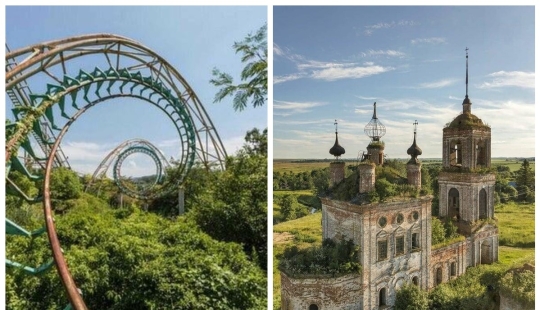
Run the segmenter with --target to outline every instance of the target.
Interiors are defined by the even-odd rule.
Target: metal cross
[[[337,123],[338,125],[337,120],[335,120],[335,124],[334,122],[336,132],[337,134]]]

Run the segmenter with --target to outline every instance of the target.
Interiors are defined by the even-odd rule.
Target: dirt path
[[[294,238],[294,235],[291,234],[287,232],[279,233],[274,232],[273,235],[273,243],[276,244],[285,243]]]

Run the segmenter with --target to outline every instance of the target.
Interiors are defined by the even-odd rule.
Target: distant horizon
[[[325,159],[317,158],[273,158],[273,161],[284,160],[318,160],[323,161],[330,160],[334,160],[336,159],[328,158],[323,158]],[[517,156],[511,157],[507,157],[501,156],[503,157],[491,157],[491,159],[528,159],[532,158],[535,159],[535,156],[516,157]],[[428,158],[419,158],[420,161],[425,160],[442,160],[442,158],[430,157],[426,157]],[[393,158],[388,158],[385,160],[392,159],[401,159],[406,160],[410,158],[408,157],[395,157],[397,158],[391,157]],[[340,158],[340,160],[357,160],[357,158]]]

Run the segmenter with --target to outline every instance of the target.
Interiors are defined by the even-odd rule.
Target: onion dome
[[[411,158],[409,161],[409,163],[417,163],[419,162],[417,158],[418,156],[422,154],[422,152],[421,148],[417,145],[416,140],[416,129],[418,124],[416,120],[415,119],[414,127],[415,125],[414,134],[414,138],[413,143],[409,149],[407,150],[407,154],[411,156]]]
[[[336,157],[336,159],[342,155],[345,154],[345,149],[341,146],[339,144],[338,140],[337,123],[337,119],[334,124],[336,125],[336,129],[335,134],[336,136],[334,145],[329,151],[330,154]]]

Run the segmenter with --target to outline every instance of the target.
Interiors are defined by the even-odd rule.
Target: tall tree
[[[530,165],[529,160],[525,159],[522,164],[520,168],[516,173],[516,183],[518,187],[521,186],[526,186],[530,189],[534,189],[534,173],[531,168]]]
[[[247,105],[249,99],[254,107],[263,106],[267,101],[268,76],[267,73],[267,58],[268,54],[267,47],[267,25],[265,24],[254,34],[248,34],[244,40],[239,42],[235,42],[233,46],[237,54],[242,53],[242,63],[246,64],[241,73],[241,79],[242,83],[235,85],[231,75],[214,68],[212,72],[214,78],[210,81],[212,84],[221,88],[215,96],[214,102],[219,102],[226,97],[234,95],[233,106],[236,111],[242,111]]]
[[[534,201],[534,196],[535,182],[534,173],[531,168],[529,162],[526,158],[522,164],[520,168],[516,173],[516,182],[518,194],[518,200],[524,201],[522,200]]]

